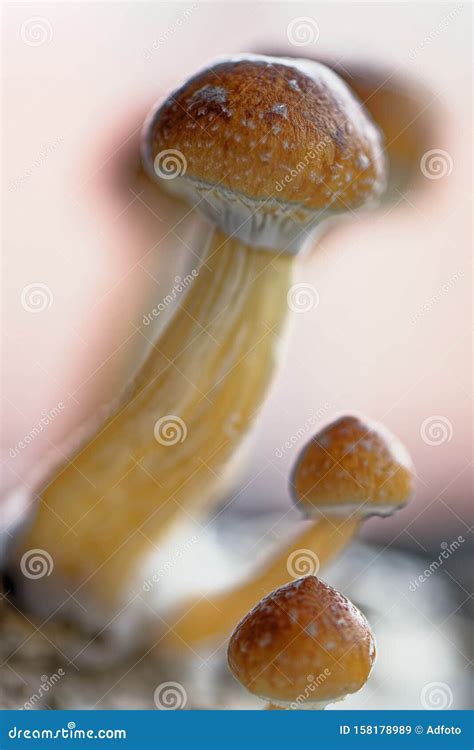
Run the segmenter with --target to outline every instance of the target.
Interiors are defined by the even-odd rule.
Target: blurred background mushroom
[[[429,704],[432,683],[443,683],[443,701],[453,708],[467,707],[470,642],[471,426],[467,417],[471,407],[469,330],[471,175],[465,133],[470,131],[470,8],[458,4],[364,5],[357,3],[260,4],[253,7],[250,31],[247,12],[240,3],[148,6],[146,15],[138,4],[88,4],[72,15],[68,4],[6,6],[4,12],[4,113],[4,294],[3,465],[2,541],[11,543],[16,523],[32,512],[27,499],[48,465],[64,461],[65,439],[121,387],[147,351],[152,329],[174,313],[179,298],[146,327],[142,318],[195,266],[194,243],[205,226],[169,198],[155,201],[156,189],[139,171],[139,140],[143,119],[161,89],[163,96],[187,74],[218,55],[247,50],[274,50],[327,61],[349,71],[357,66],[427,93],[426,109],[415,121],[431,124],[426,150],[411,174],[418,176],[396,202],[329,231],[300,268],[299,280],[313,288],[313,307],[293,313],[298,322],[279,376],[265,408],[249,467],[239,486],[204,528],[216,542],[219,564],[208,561],[209,571],[225,571],[282,545],[299,517],[289,507],[286,477],[305,441],[336,413],[349,409],[371,414],[403,439],[417,467],[417,496],[403,513],[365,525],[357,542],[324,575],[368,614],[379,645],[379,658],[368,686],[346,700],[347,708],[419,708]],[[62,641],[50,637],[51,622],[33,621],[3,602],[0,614],[5,657],[2,705],[21,705],[36,691],[42,676],[65,666],[66,675],[40,700],[57,707],[152,707],[157,680],[176,679],[188,690],[188,707],[259,706],[258,699],[236,695],[217,646],[168,661],[170,650],[115,661],[106,676],[91,663],[79,671],[67,663],[88,645],[71,623]],[[29,44],[29,18],[47,19],[39,44]],[[190,558],[171,559],[165,575],[178,581]],[[417,672],[408,681],[402,665],[417,657]],[[100,654],[105,654],[109,631],[105,628],[96,641]],[[100,65],[84,51],[101,49]]]
[[[385,136],[385,147],[389,162],[389,176],[388,187],[383,196],[384,202],[396,203],[413,188],[423,186],[419,166],[424,153],[442,137],[442,111],[437,98],[430,89],[415,79],[409,77],[405,71],[392,70],[376,62],[362,62],[355,59],[320,57],[316,55],[313,59],[323,63],[338,74],[357,95]],[[290,54],[287,48],[280,51],[269,51],[268,54]],[[424,183],[426,188],[431,183]]]

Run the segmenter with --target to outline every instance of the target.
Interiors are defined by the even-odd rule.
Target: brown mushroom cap
[[[381,136],[364,108],[338,76],[323,65],[312,61],[247,55],[221,61],[200,72],[169,97],[148,119],[144,140],[144,160],[150,174],[159,155],[171,149],[181,152],[185,160],[186,171],[179,180],[163,180],[164,187],[195,201],[206,191],[219,192],[219,199],[238,207],[239,203],[254,209],[264,208],[264,213],[285,213],[287,221],[313,222],[324,213],[346,211],[363,205],[380,196],[385,186],[385,161]]]
[[[360,689],[367,680],[375,660],[376,652],[374,638],[366,619],[354,605],[340,593],[313,576],[308,576],[281,587],[262,600],[238,625],[231,637],[228,649],[228,663],[233,674],[250,692],[276,704],[294,707],[311,707],[316,704],[332,702]]]
[[[362,516],[373,515],[389,515],[407,503],[413,488],[413,474],[409,457],[401,443],[385,429],[352,416],[345,416],[330,424],[319,433],[305,446],[293,472],[292,482],[295,501],[307,516],[313,516],[317,513],[334,513],[349,514],[354,512]]]

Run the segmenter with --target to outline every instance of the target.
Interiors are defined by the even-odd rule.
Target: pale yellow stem
[[[338,516],[332,517],[328,516],[320,519],[308,528],[268,564],[249,580],[225,592],[188,602],[173,618],[167,616],[167,622],[171,629],[160,641],[175,645],[180,648],[186,645],[229,634],[242,618],[266,595],[275,589],[291,580],[289,557],[293,552],[311,550],[316,554],[318,566],[324,566],[347,546],[359,528],[360,520],[354,516],[345,519]]]
[[[219,486],[230,461],[254,421],[274,372],[279,340],[287,313],[286,296],[291,277],[292,258],[249,247],[216,231],[198,275],[120,405],[91,440],[59,472],[43,492],[35,520],[22,543],[22,550],[39,547],[47,551],[55,561],[52,576],[59,575],[78,586],[88,580],[88,587],[98,600],[115,600],[138,562],[153,549],[150,541],[157,543],[183,514],[183,507],[196,514],[219,498]],[[162,443],[155,436],[155,423],[166,415],[180,418],[175,432],[163,425]]]

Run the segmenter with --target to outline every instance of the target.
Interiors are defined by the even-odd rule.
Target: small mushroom
[[[249,581],[219,595],[187,603],[185,611],[179,612],[168,637],[174,642],[184,641],[188,643],[217,635],[233,625],[263,592],[273,589],[288,579],[288,562],[291,556],[309,550],[317,554],[317,566],[323,566],[346,547],[357,532],[364,519],[374,515],[387,516],[404,507],[412,495],[414,480],[412,464],[407,452],[401,442],[382,426],[356,416],[348,415],[333,421],[306,444],[297,460],[290,483],[290,491],[297,507],[310,524]]]
[[[231,672],[248,691],[275,707],[287,709],[323,709],[329,704],[339,701],[361,689],[368,679],[376,658],[375,640],[369,625],[362,613],[343,595],[314,576],[307,576],[283,586],[263,599],[246,615],[233,632],[228,647],[228,663]]]
[[[343,416],[327,426],[306,445],[295,465],[290,485],[295,503],[307,518],[352,516],[360,520],[373,515],[387,516],[404,507],[412,494],[413,484],[413,471],[411,461],[404,446],[384,428],[354,416]]]

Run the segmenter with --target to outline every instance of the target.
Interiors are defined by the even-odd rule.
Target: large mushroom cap
[[[295,500],[306,515],[312,516],[318,513],[331,513],[367,515],[388,515],[407,503],[413,488],[413,474],[409,457],[402,444],[385,429],[365,421],[355,416],[344,416],[330,424],[319,433],[305,446],[293,472],[292,484]]]
[[[312,61],[248,55],[224,60],[206,68],[188,81],[151,114],[146,127],[144,143],[144,159],[151,176],[164,177],[159,162],[170,149],[179,152],[185,166],[180,169],[179,182],[166,175],[162,181],[166,188],[195,202],[206,196],[206,202],[214,206],[213,220],[220,223],[215,203],[220,206],[222,227],[227,231],[226,216],[230,209],[254,211],[261,208],[264,214],[285,214],[286,220],[308,224],[329,213],[344,211],[364,205],[381,194],[385,184],[385,161],[380,133],[361,104],[337,75],[323,65]],[[261,229],[262,217],[253,220]]]
[[[313,576],[308,576],[281,587],[265,598],[245,617],[232,634],[228,650],[229,666],[234,675],[250,692],[278,705],[296,704],[292,707],[308,707],[337,700],[360,689],[367,680],[375,660],[375,641],[366,619],[354,605],[340,593]]]

